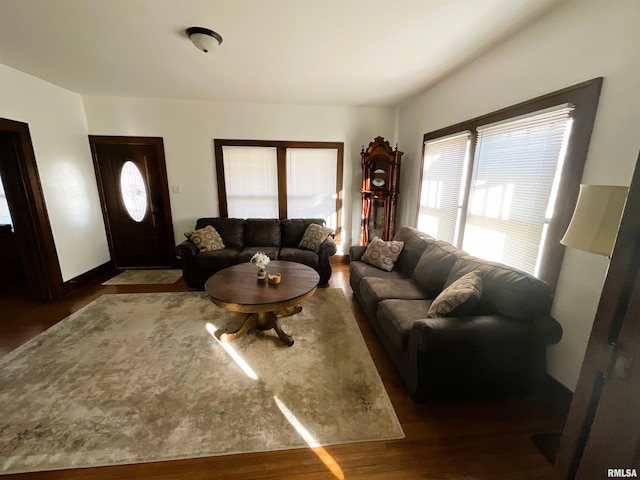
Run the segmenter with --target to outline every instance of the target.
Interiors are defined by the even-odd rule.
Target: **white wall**
[[[183,232],[192,229],[197,217],[218,216],[218,204],[213,142],[214,138],[231,139],[319,141],[344,142],[344,209],[343,218],[345,249],[358,240],[360,219],[360,149],[380,134],[389,140],[394,134],[395,110],[390,108],[251,104],[227,102],[202,102],[182,100],[102,97],[86,96],[84,102],[90,133],[98,135],[163,136],[167,166],[167,173],[170,187],[179,186],[182,193],[171,193],[171,206],[176,242],[184,241]]]
[[[636,0],[574,0],[561,6],[550,14],[433,87],[404,102],[399,108],[399,143],[404,151],[402,189],[405,194],[400,199],[400,221],[406,225],[415,225],[416,201],[423,134],[463,121],[599,76],[605,78],[592,139],[582,183],[629,185],[640,146],[640,96],[637,91],[640,74],[640,3]],[[574,391],[608,266],[607,258],[567,248],[552,313],[563,325],[564,333],[561,343],[548,349],[548,373]]]
[[[87,136],[88,130],[81,96],[6,66],[0,64],[0,117],[28,124],[63,279],[68,280],[110,260],[93,167]]]

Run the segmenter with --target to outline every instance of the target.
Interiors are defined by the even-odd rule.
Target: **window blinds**
[[[464,131],[451,136],[425,142],[421,190],[418,216],[417,229],[456,245],[459,232],[458,228],[465,192],[465,180],[467,175],[470,132]]]
[[[476,145],[468,211],[462,248],[473,255],[511,265],[531,273],[535,273],[536,264],[544,244],[550,200],[555,198],[555,191],[565,146],[569,136],[573,106],[566,104],[523,117],[479,127]]]
[[[338,153],[337,149],[302,148],[287,148],[286,155],[287,201],[288,218],[324,218],[328,227],[335,229],[337,225],[336,212],[337,160]]]
[[[227,207],[229,217],[244,218],[278,218],[278,187],[277,148],[271,147],[222,146]]]

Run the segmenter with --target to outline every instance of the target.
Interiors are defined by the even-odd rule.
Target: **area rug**
[[[143,284],[173,284],[182,277],[182,270],[176,269],[154,269],[150,270],[127,270],[102,283],[102,285],[120,285]]]
[[[231,343],[221,344],[212,333],[217,329],[233,328],[242,322],[241,315],[225,311],[211,303],[206,294],[193,292],[103,295],[0,360],[0,473],[9,473],[145,462],[402,438],[404,434],[342,290],[322,289],[304,303],[302,313],[281,319],[282,328],[296,340],[293,346],[287,348],[272,331],[251,330]]]

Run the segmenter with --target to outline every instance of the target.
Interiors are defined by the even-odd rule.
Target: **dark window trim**
[[[461,123],[424,134],[420,169],[416,216],[416,225],[420,209],[420,200],[425,149],[424,142],[468,130],[472,133],[470,152],[470,165],[473,166],[478,127],[570,102],[575,106],[572,131],[563,167],[553,216],[547,232],[546,246],[541,262],[539,276],[555,289],[560,271],[565,249],[559,242],[569,223],[574,210],[584,169],[603,82],[603,77],[599,77],[487,114]],[[467,184],[465,194],[466,199],[469,195],[470,184]]]
[[[295,148],[337,149],[336,197],[336,240],[340,240],[342,227],[342,211],[343,201],[342,197],[343,181],[344,142],[291,141],[245,140],[221,139],[214,139],[214,151],[218,189],[219,213],[221,217],[228,217],[228,208],[227,204],[222,147],[225,146],[275,147],[277,151],[278,177],[278,195],[279,215],[280,219],[287,219],[286,162],[286,148]]]

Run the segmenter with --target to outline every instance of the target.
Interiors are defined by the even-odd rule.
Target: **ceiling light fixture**
[[[223,39],[218,33],[209,29],[202,27],[190,27],[185,30],[187,35],[195,46],[206,53],[214,49],[222,43]]]

